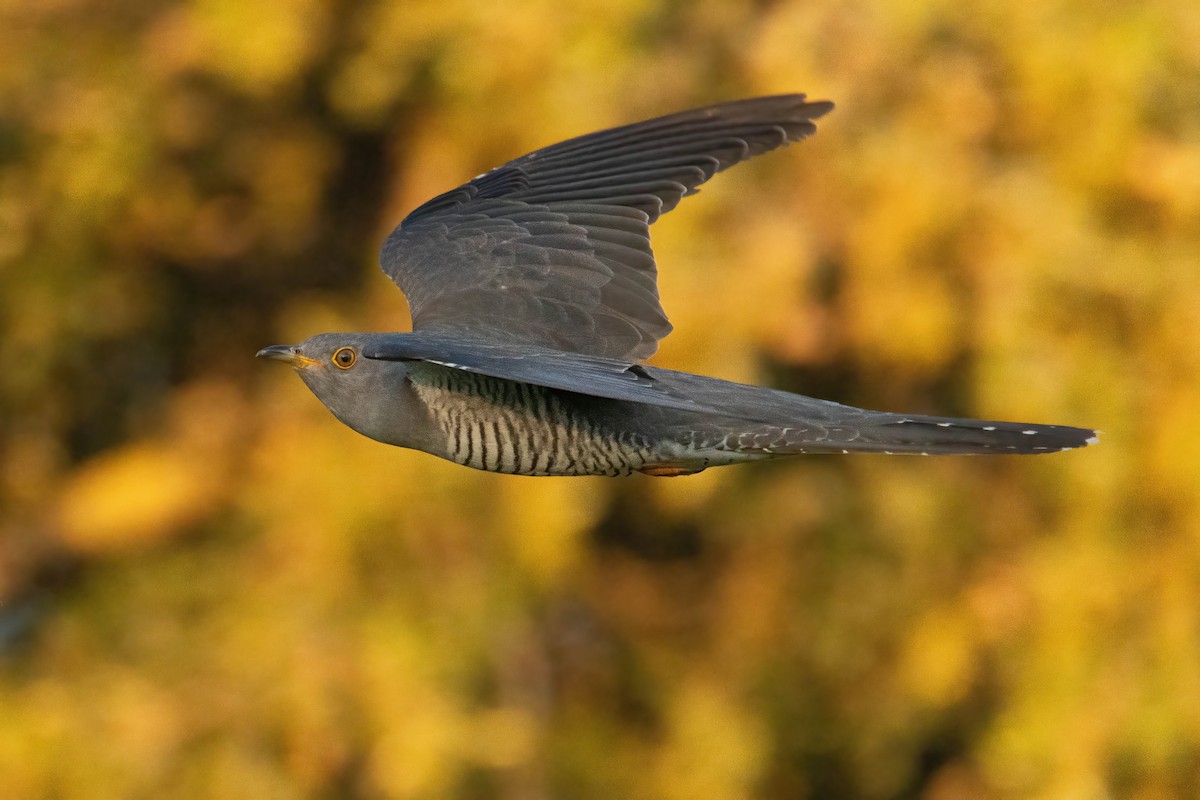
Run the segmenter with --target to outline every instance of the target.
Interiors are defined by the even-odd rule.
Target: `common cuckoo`
[[[648,227],[718,171],[815,133],[814,122],[834,105],[795,94],[727,102],[581,136],[526,154],[414,209],[388,237],[381,252],[381,266],[407,296],[413,323],[412,333],[325,333],[298,344],[266,347],[257,356],[289,362],[320,401],[344,424],[377,441],[421,451],[481,470],[526,475],[683,475],[720,465],[808,453],[969,454],[1035,454],[1086,446],[1098,440],[1093,429],[871,411],[775,390],[644,365],[671,327],[660,304]]]

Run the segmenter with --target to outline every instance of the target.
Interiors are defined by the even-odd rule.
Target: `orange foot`
[[[698,473],[704,470],[705,466],[689,465],[663,464],[642,466],[638,471],[647,475],[659,477],[673,477]]]

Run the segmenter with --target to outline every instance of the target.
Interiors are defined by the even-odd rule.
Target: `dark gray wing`
[[[469,339],[428,332],[417,332],[410,334],[372,334],[362,349],[362,356],[371,359],[397,361],[422,361],[473,373],[604,398],[642,403],[687,411],[717,413],[717,409],[674,391],[666,384],[651,376],[649,367],[605,357],[565,351],[522,342],[499,340]]]
[[[813,121],[833,108],[832,102],[805,102],[805,95],[795,94],[723,103],[582,136],[530,153],[417,207],[388,237],[381,253],[382,268],[407,295],[415,329],[490,335],[511,341],[620,359],[640,359],[651,355],[671,327],[659,303],[656,267],[649,241],[649,225],[720,170],[814,133]]]

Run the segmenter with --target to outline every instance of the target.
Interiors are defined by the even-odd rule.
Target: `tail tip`
[[[1084,438],[1080,444],[1073,444],[1060,448],[1063,451],[1085,448],[1091,446],[1098,444],[1100,440],[1099,437],[1100,431],[1093,430],[1091,431],[1084,431],[1092,434]]]

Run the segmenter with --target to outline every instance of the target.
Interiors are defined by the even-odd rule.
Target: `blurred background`
[[[757,1],[180,0],[0,2],[0,642],[0,796],[7,798],[1081,798],[1194,798],[1200,772],[1200,13],[1192,2]],[[1042,458],[807,457],[674,479],[534,479],[488,475],[367,440],[337,423],[289,370],[253,360],[257,348],[331,330],[406,330],[407,307],[375,262],[382,237],[418,203],[512,157],[569,136],[714,101],[792,90],[839,103],[813,139],[721,175],[654,228],[664,304],[676,327],[653,363],[883,409],[1099,427],[1101,447]]]

